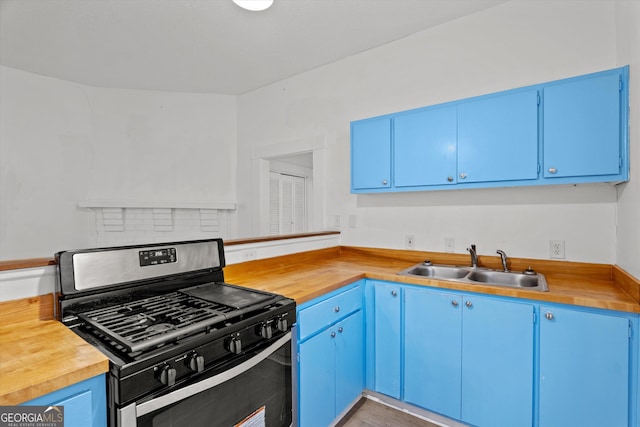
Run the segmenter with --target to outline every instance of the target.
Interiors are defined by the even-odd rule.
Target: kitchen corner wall
[[[93,206],[119,208],[129,207],[168,208],[212,209],[216,202],[234,205],[236,198],[235,180],[236,168],[236,97],[227,95],[180,93],[90,87],[0,66],[0,260],[52,256],[58,250],[89,247],[102,243],[133,243],[141,240],[160,241],[193,238],[191,230],[178,235],[170,230],[182,228],[175,222],[185,215],[174,214],[171,229],[157,231],[154,236],[128,235],[127,223],[106,238],[96,226],[95,209],[78,207],[78,203],[107,200],[107,204]],[[234,233],[235,217],[228,216],[229,235]],[[212,237],[205,232],[199,238]]]
[[[617,223],[617,250],[616,263],[635,277],[640,278],[640,24],[640,2],[625,1],[617,3],[616,12],[617,42],[617,54],[618,64],[630,64],[630,103],[632,107],[630,117],[630,134],[631,148],[630,152],[631,180],[624,184],[618,186]]]
[[[332,228],[340,216],[341,244],[350,245],[405,248],[405,235],[415,235],[415,249],[445,251],[445,238],[455,238],[455,252],[464,253],[469,244],[476,243],[480,254],[494,255],[498,247],[514,257],[549,258],[549,240],[565,240],[567,260],[600,263],[616,263],[616,236],[627,235],[633,242],[618,242],[618,246],[637,251],[638,222],[621,218],[636,213],[637,196],[630,196],[629,207],[618,207],[616,187],[609,184],[441,191],[394,194],[350,195],[349,128],[350,121],[622,66],[616,53],[617,37],[625,36],[631,29],[616,33],[617,3],[609,1],[576,2],[572,1],[534,2],[512,1],[422,32],[240,96],[238,100],[238,172],[238,191],[240,224],[251,224],[256,211],[250,208],[255,192],[250,174],[251,154],[256,148],[319,137],[325,140],[325,227]],[[623,266],[640,276],[631,259],[624,258]],[[627,184],[628,191],[637,193],[637,184]],[[632,111],[636,114],[640,107],[635,96]],[[632,150],[638,152],[638,138],[632,141]],[[632,126],[637,126],[637,119],[632,118]],[[247,229],[248,236],[257,231]]]

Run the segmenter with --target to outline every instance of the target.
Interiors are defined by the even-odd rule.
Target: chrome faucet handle
[[[476,246],[475,244],[471,244],[469,249],[468,247],[467,250],[470,253],[471,259],[472,268],[477,268],[478,262],[477,254],[476,250]]]
[[[504,272],[509,272],[509,269],[507,263],[507,254],[503,251],[498,249],[496,252],[496,253],[500,255],[503,269]]]

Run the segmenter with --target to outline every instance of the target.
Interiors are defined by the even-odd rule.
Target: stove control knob
[[[272,337],[272,328],[270,323],[264,323],[260,326],[259,331],[259,336],[266,339],[271,339]]]
[[[163,384],[168,386],[172,386],[175,384],[177,371],[169,365],[165,365],[159,368],[159,381]]]
[[[195,372],[202,372],[204,369],[204,356],[200,355],[199,354],[194,352],[187,359],[187,365],[189,369]]]
[[[233,337],[229,340],[228,345],[228,350],[232,353],[236,354],[240,354],[242,351],[242,346],[241,339],[238,337]]]
[[[282,317],[280,318],[278,318],[276,324],[277,329],[282,332],[286,332],[288,329],[288,322],[286,318]]]

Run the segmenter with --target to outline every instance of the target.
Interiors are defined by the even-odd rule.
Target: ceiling
[[[0,65],[98,87],[227,94],[241,94],[458,18],[503,3],[508,0],[276,0],[271,8],[263,12],[252,12],[241,9],[230,0],[0,0]]]

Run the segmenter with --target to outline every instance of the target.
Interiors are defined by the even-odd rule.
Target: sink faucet
[[[503,251],[498,249],[496,253],[500,255],[503,269],[504,272],[509,272],[509,269],[507,265],[507,254]]]
[[[470,248],[467,248],[467,251],[470,253],[471,259],[472,268],[477,268],[478,262],[477,254],[476,249],[476,245],[474,244],[472,244]]]

